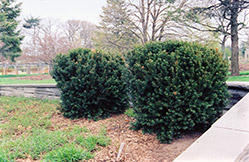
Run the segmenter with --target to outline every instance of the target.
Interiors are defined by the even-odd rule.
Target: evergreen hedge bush
[[[101,51],[96,50],[84,49],[76,49],[71,51],[67,54],[60,54],[55,58],[54,63],[52,75],[57,83],[57,87],[61,90],[61,94],[62,104],[61,111],[64,116],[71,118],[76,118],[85,117],[91,119],[95,119],[108,117],[112,114],[116,114],[123,113],[127,107],[126,84],[124,81],[124,74],[123,72],[125,68],[124,61],[121,56],[118,55],[105,53]]]
[[[171,142],[172,139],[180,137],[185,132],[197,130],[208,127],[220,116],[227,101],[228,93],[226,83],[228,67],[227,63],[222,59],[222,55],[216,50],[206,48],[199,44],[175,41],[169,41],[165,42],[155,42],[147,44],[144,47],[140,46],[127,53],[127,58],[129,66],[130,78],[129,82],[130,88],[130,94],[133,100],[136,122],[132,124],[134,129],[141,129],[146,133],[155,133],[161,142]]]

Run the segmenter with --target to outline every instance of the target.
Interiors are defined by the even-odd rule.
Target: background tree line
[[[231,45],[231,67],[232,75],[239,75],[239,33],[243,33],[247,28],[248,19],[247,15],[249,4],[249,0],[107,0],[107,5],[103,7],[103,11],[101,15],[101,22],[97,25],[85,21],[75,20],[70,20],[66,22],[59,22],[55,20],[30,17],[21,22],[17,22],[17,18],[20,14],[21,4],[15,3],[15,0],[4,0],[0,2],[0,52],[1,56],[12,58],[12,60],[20,54],[22,48],[22,57],[29,56],[33,56],[40,61],[51,63],[51,61],[57,53],[63,53],[70,49],[79,47],[90,48],[98,48],[115,52],[124,52],[139,44],[144,44],[151,41],[162,41],[172,39],[191,41],[197,41],[212,47],[220,47],[225,54],[226,41],[230,39]],[[18,24],[23,26],[23,28],[18,28]],[[25,36],[23,43],[21,44],[23,38],[21,35]],[[246,47],[246,40],[243,46]]]
[[[219,42],[222,48],[223,55],[225,52],[226,41],[230,38],[231,46],[231,75],[239,75],[239,31],[247,28],[248,19],[247,12],[249,5],[249,0],[107,0],[108,4],[107,6],[103,8],[103,14],[100,28],[104,36],[104,40],[109,42],[109,44],[115,45],[118,50],[121,51],[127,46],[121,46],[118,44],[123,38],[133,40],[131,41],[126,40],[126,42],[137,44],[144,44],[150,41],[161,41],[169,39],[176,39],[202,42],[209,46]],[[118,10],[122,8],[122,12]],[[117,32],[117,30],[125,32]],[[114,39],[110,39],[111,36]]]
[[[23,35],[26,35],[26,40],[22,45],[23,55],[28,56],[36,56],[35,59],[46,63],[51,64],[54,57],[59,53],[65,53],[70,49],[82,47],[83,48],[93,48],[93,43],[92,39],[96,28],[94,24],[88,22],[77,20],[69,20],[65,22],[60,22],[56,20],[50,19],[41,19],[31,17],[27,19],[25,25],[24,23],[25,30],[23,30]],[[31,20],[34,20],[38,23],[33,24]]]

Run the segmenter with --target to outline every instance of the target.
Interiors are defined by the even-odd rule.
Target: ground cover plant
[[[7,97],[1,96],[0,99],[0,161],[15,161],[19,159],[25,159],[30,158],[31,160],[50,161],[72,161],[87,160],[94,157],[94,152],[99,146],[104,147],[110,144],[110,139],[106,135],[106,131],[104,126],[99,128],[99,131],[93,134],[87,127],[72,124],[62,129],[60,126],[52,125],[50,118],[59,111],[55,110],[59,105],[59,101],[40,100],[32,98],[14,97]]]
[[[115,115],[105,119],[96,121],[85,119],[77,119],[73,120],[63,117],[61,113],[55,108],[59,106],[59,101],[44,101],[37,99],[29,98],[5,97],[1,96],[0,101],[0,162],[9,162],[14,161],[19,162],[38,161],[79,161],[78,159],[89,159],[87,160],[79,160],[82,161],[94,162],[99,161],[117,161],[116,159],[121,142],[126,142],[119,161],[160,161],[171,162],[198,138],[201,134],[197,133],[187,135],[182,138],[175,141],[171,144],[160,144],[154,135],[144,134],[140,131],[134,131],[130,129],[130,122],[135,120],[131,117],[126,116],[134,116],[132,109],[127,110],[125,114]]]
[[[124,112],[127,107],[126,83],[124,74],[125,66],[124,60],[122,58],[119,54],[114,54],[106,53],[102,51],[86,49],[76,49],[71,51],[67,54],[62,54],[58,55],[54,61],[52,75],[57,82],[57,86],[61,91],[61,98],[62,102],[61,111],[65,117],[74,118],[78,118],[83,117],[91,119],[98,119],[108,117],[113,114],[120,114]]]
[[[127,61],[129,65],[130,77],[129,75],[130,94],[133,100],[136,123],[133,123],[133,128],[137,130],[141,129],[147,133],[155,133],[161,142],[169,142],[174,138],[178,138],[184,133],[191,131],[200,130],[209,126],[221,115],[222,111],[226,104],[228,96],[227,86],[225,82],[227,78],[228,69],[228,65],[223,59],[221,54],[216,50],[206,48],[198,44],[192,43],[173,41],[157,42],[150,43],[144,46],[140,46],[129,52],[127,56]]]

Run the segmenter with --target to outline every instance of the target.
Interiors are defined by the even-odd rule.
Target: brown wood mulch
[[[59,112],[56,114],[54,114],[51,120],[52,122],[52,126],[50,129],[52,130],[56,127],[60,129],[66,129],[70,126],[77,125],[86,127],[93,133],[97,133],[101,127],[105,127],[107,131],[107,136],[109,136],[111,140],[111,144],[106,147],[100,147],[94,150],[94,158],[86,161],[89,162],[171,162],[192,144],[201,134],[199,133],[195,133],[183,136],[182,138],[175,140],[170,144],[162,144],[157,140],[155,135],[143,134],[142,131],[134,131],[129,129],[130,125],[128,123],[134,121],[134,119],[125,115],[117,115],[103,120],[95,121],[91,121],[84,119],[71,120],[61,116]],[[16,162],[39,162],[39,160],[33,160],[30,158],[26,159],[20,159]],[[117,161],[117,156],[122,142],[124,145],[120,157]],[[84,160],[80,162],[87,162]]]
[[[58,113],[53,116],[51,120],[54,126],[58,126],[62,129],[66,129],[70,125],[76,124],[80,126],[85,126],[89,129],[96,134],[103,125],[107,131],[107,136],[109,136],[112,141],[110,145],[106,147],[102,147],[94,152],[95,156],[94,159],[87,160],[90,162],[149,162],[171,162],[195,141],[201,134],[199,133],[195,133],[183,136],[182,138],[175,140],[170,144],[162,144],[157,140],[155,135],[143,134],[142,131],[134,131],[129,129],[130,125],[129,123],[134,121],[134,119],[125,115],[119,115],[108,118],[103,120],[95,121],[91,121],[84,119],[71,120],[63,117]],[[117,157],[121,143],[125,144],[124,145],[119,161]]]
[[[142,131],[134,131],[129,129],[130,125],[129,123],[134,121],[134,119],[125,115],[118,115],[102,120],[96,121],[92,121],[85,119],[70,120],[64,117],[59,113],[54,114],[51,120],[53,126],[49,129],[53,130],[55,127],[59,127],[59,129],[67,129],[71,125],[75,125],[84,126],[91,130],[92,133],[97,133],[102,126],[106,127],[107,132],[107,136],[109,136],[111,140],[110,145],[106,147],[102,147],[94,151],[94,158],[87,161],[91,162],[153,162],[171,162],[192,144],[201,134],[199,133],[195,133],[183,136],[182,138],[175,140],[170,144],[162,144],[157,140],[155,135],[147,134],[143,134]],[[12,79],[29,79],[34,80],[51,79],[50,75],[39,75],[41,76],[36,76],[16,77]],[[124,147],[123,147],[120,158],[121,159],[117,160],[117,156],[122,142]],[[29,157],[28,159],[18,160],[18,162],[39,162],[37,161],[32,161]]]

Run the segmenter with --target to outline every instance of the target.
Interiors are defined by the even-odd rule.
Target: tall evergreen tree
[[[100,26],[97,28],[99,29],[96,35],[95,42],[96,46],[101,48],[110,50],[115,51],[123,52],[129,49],[135,44],[137,43],[137,40],[133,33],[131,29],[132,27],[129,20],[129,10],[125,0],[107,0],[107,6],[103,7],[103,13],[104,14],[100,15],[101,19]]]
[[[20,35],[20,31],[17,30],[18,23],[17,18],[20,14],[20,8],[21,4],[15,4],[15,0],[1,0],[0,3],[0,55],[5,57],[6,58],[10,58],[13,62],[16,57],[20,56],[21,48],[20,49],[21,40],[24,38]]]

